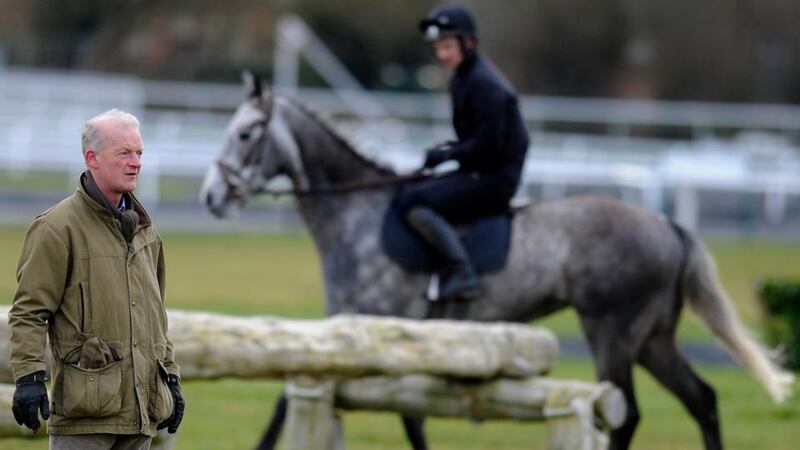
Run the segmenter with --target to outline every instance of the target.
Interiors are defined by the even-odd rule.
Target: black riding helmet
[[[463,38],[477,38],[477,30],[473,19],[470,13],[460,6],[452,5],[444,5],[432,9],[418,25],[420,30],[424,35],[427,41],[432,42],[445,37],[453,36],[458,37],[463,41]]]

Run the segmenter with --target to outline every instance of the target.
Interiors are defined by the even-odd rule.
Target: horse
[[[470,302],[451,301],[439,306],[438,317],[486,321],[528,322],[570,306],[576,311],[595,366],[597,379],[611,381],[623,391],[628,410],[622,426],[610,432],[610,449],[628,449],[640,418],[632,376],[633,364],[640,364],[681,401],[698,425],[706,450],[722,449],[715,390],[695,373],[676,345],[676,329],[685,300],[742,365],[750,371],[777,403],[785,399],[792,389],[793,375],[779,368],[765,348],[747,334],[720,282],[713,258],[698,237],[663,216],[609,197],[585,195],[534,204],[514,214],[510,247],[505,268],[481,276],[482,297]],[[428,282],[428,274],[407,272],[385,254],[380,239],[382,221],[403,176],[363,155],[327,122],[293,97],[274,94],[252,75],[243,76],[248,96],[238,107],[228,125],[223,148],[204,179],[199,199],[212,214],[219,217],[234,215],[277,176],[288,176],[299,211],[318,251],[323,272],[326,314],[354,313],[422,319],[430,317],[432,303],[421,295]],[[425,448],[422,419],[402,418],[413,448]],[[277,414],[260,448],[273,446],[282,419],[280,401]]]

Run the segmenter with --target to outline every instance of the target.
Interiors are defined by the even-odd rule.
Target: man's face
[[[446,37],[436,41],[431,44],[435,57],[439,63],[451,70],[455,70],[460,65],[464,58],[459,40],[455,37]]]
[[[121,125],[112,119],[100,125],[101,140],[100,145],[101,149],[88,149],[86,153],[87,163],[92,170],[96,182],[101,191],[111,200],[117,201],[121,194],[130,192],[136,189],[141,166],[141,159],[143,152],[143,142],[138,128],[130,126]]]

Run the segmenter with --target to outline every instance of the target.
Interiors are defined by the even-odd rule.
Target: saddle
[[[528,206],[513,202],[507,213],[484,217],[467,224],[457,224],[457,228],[475,270],[480,274],[500,270],[505,266],[510,246],[512,220],[514,213]],[[408,226],[394,202],[389,207],[385,215],[381,231],[381,239],[383,248],[388,257],[408,272],[427,273],[435,273],[442,265],[441,257],[431,246]]]

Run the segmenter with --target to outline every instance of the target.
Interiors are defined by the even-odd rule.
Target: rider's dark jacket
[[[521,116],[516,96],[510,85],[491,64],[472,50],[457,69],[451,81],[450,90],[452,98],[453,122],[458,140],[450,146],[450,158],[459,160],[459,171],[444,177],[430,179],[407,186],[398,195],[397,204],[402,213],[416,206],[427,206],[452,221],[470,221],[483,216],[505,213],[508,209],[508,202],[517,190],[528,145],[528,134]]]
[[[471,52],[457,69],[450,83],[450,90],[453,112],[453,125],[459,141],[454,144],[454,158],[459,161],[462,170],[484,174],[497,174],[502,171],[508,178],[508,182],[516,186],[524,161],[528,145],[528,134],[521,116],[516,95],[512,87],[493,65],[475,52]]]

